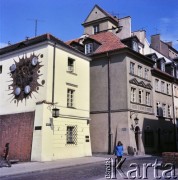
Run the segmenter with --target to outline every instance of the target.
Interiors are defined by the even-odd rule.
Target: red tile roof
[[[90,38],[95,40],[99,42],[100,44],[101,42],[101,46],[100,46],[95,50],[94,54],[102,53],[104,52],[111,51],[119,49],[126,47],[127,47],[127,46],[123,44],[117,36],[111,32],[103,32],[93,35],[88,36],[90,37]]]
[[[111,32],[100,32],[100,33],[87,36],[89,37],[89,38],[94,40],[100,43],[101,44],[93,53],[93,54],[97,54],[106,52],[116,50],[127,47],[127,46],[123,44],[117,36]],[[77,39],[71,40],[66,42],[66,44],[70,45],[73,42],[78,42],[78,44],[81,39],[79,38]],[[87,37],[86,38],[87,40]]]

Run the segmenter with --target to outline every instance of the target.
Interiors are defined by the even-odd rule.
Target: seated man
[[[8,161],[9,149],[9,143],[6,143],[3,153],[4,153],[3,156],[3,160],[7,163],[8,167],[11,167],[11,164],[9,160]],[[2,164],[2,163],[1,162],[1,164]]]

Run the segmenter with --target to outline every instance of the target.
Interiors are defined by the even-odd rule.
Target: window
[[[148,147],[153,147],[154,145],[154,134],[152,130],[145,130],[144,133],[145,146]]]
[[[67,144],[75,144],[76,146],[77,142],[77,126],[67,126],[67,131],[66,138]]]
[[[85,54],[89,54],[93,52],[93,44],[91,43],[89,43],[85,45]]]
[[[2,74],[2,65],[0,65],[0,74]]]
[[[142,105],[143,101],[143,90],[139,90],[139,103],[141,103]]]
[[[166,117],[166,104],[162,104],[163,116],[164,117]]]
[[[74,107],[74,93],[75,91],[71,89],[68,89],[67,92],[67,107]]]
[[[134,74],[134,68],[135,64],[132,62],[130,62],[130,73],[133,74]]]
[[[174,88],[174,96],[177,96],[177,89],[175,85]]]
[[[158,101],[156,104],[156,115],[159,116],[161,115],[160,110],[160,103]]]
[[[138,66],[138,76],[142,77],[142,67],[140,66]]]
[[[171,107],[172,106],[168,105],[168,117],[171,117]]]
[[[146,92],[146,105],[150,105],[150,92]]]
[[[159,80],[157,79],[155,79],[155,90],[158,91],[159,91]]]
[[[165,65],[164,61],[161,61],[161,70],[164,71],[165,71]]]
[[[99,32],[99,25],[94,25],[93,28],[93,33],[95,34]]]
[[[170,95],[170,84],[167,84],[167,94]]]
[[[174,76],[174,67],[171,67],[171,75]]]
[[[161,92],[164,93],[165,91],[165,82],[161,81]]]
[[[176,78],[178,78],[178,68],[176,71]]]
[[[148,79],[149,77],[149,69],[145,68],[145,79]]]
[[[133,50],[137,52],[139,52],[138,43],[136,41],[132,41]]]
[[[173,132],[171,130],[165,129],[163,130],[164,134],[163,136],[164,142],[165,144],[169,144],[172,143],[174,138],[173,137]]]
[[[68,71],[70,72],[74,72],[74,64],[75,60],[71,58],[68,58]]]
[[[132,102],[136,102],[136,88],[131,87],[131,100]]]
[[[178,107],[176,107],[176,118],[178,118]],[[178,121],[177,124],[178,126]]]

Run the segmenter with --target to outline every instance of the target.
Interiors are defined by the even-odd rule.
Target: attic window
[[[93,34],[97,34],[99,31],[99,24],[95,25],[93,27]]]
[[[89,43],[85,45],[85,54],[89,54],[93,52],[93,44],[91,43]]]
[[[171,75],[174,76],[174,67],[171,67]]]
[[[163,61],[161,61],[161,70],[165,72],[165,62]]]
[[[176,69],[176,77],[178,80],[178,69]]]
[[[132,41],[132,47],[134,51],[139,52],[138,43],[136,41]]]

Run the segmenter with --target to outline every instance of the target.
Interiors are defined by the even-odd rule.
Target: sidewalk
[[[16,164],[12,164],[12,167],[4,167],[0,168],[0,177],[15,175],[19,174],[30,173],[38,171],[42,171],[51,169],[62,168],[79,165],[92,163],[101,162],[105,163],[105,159],[110,157],[114,159],[114,155],[109,155],[97,154],[90,157],[83,157],[77,158],[63,159],[54,161],[38,162],[20,162]],[[128,156],[128,159],[133,160],[138,158],[147,157],[149,156]]]

